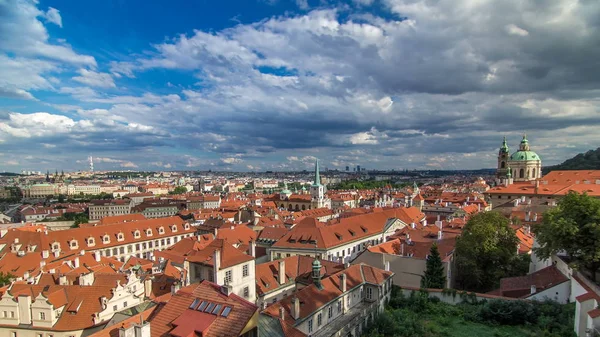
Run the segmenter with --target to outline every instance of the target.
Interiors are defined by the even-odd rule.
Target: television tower
[[[93,161],[93,157],[91,156],[88,157],[89,162],[89,166],[90,172],[94,173],[92,172],[94,172]]]

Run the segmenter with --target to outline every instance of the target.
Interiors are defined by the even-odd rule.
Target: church
[[[499,151],[498,158],[498,163],[496,177],[498,182],[508,178],[515,182],[525,182],[535,180],[542,177],[542,166],[541,159],[535,152],[531,151],[526,135],[523,135],[518,150],[511,155],[509,149],[505,136]]]
[[[321,208],[331,208],[331,199],[326,194],[326,187],[322,184],[320,179],[319,164],[318,160],[316,160],[315,165],[314,179],[313,183],[310,187],[310,191],[308,194],[303,187],[302,194],[293,193],[288,189],[286,184],[284,189],[277,195],[275,195],[275,198],[270,200],[275,202],[280,208],[289,210],[290,211],[298,211]]]

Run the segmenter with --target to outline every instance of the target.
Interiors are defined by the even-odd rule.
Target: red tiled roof
[[[536,293],[552,287],[569,280],[565,275],[560,272],[556,266],[550,266],[525,276],[505,278],[501,279],[500,284],[499,295],[516,298],[529,296],[531,292],[531,286],[536,286]]]

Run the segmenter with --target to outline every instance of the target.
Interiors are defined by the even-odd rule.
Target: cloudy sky
[[[0,0],[0,171],[85,169],[88,155],[95,156],[98,169],[143,169],[284,170],[310,167],[317,156],[325,167],[343,169],[346,165],[385,169],[428,168],[452,169],[494,167],[496,153],[504,135],[514,150],[524,132],[546,164],[553,164],[600,145],[600,0],[356,0],[344,3],[332,0],[144,1]]]

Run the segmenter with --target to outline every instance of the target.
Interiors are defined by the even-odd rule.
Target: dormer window
[[[184,226],[185,231],[186,230],[189,230],[190,226],[189,228],[189,224],[186,223]]]
[[[108,244],[106,243],[110,243],[110,239],[109,234],[108,236],[107,234],[103,236],[103,243]]]
[[[139,230],[135,230],[134,233],[134,238],[138,239],[138,237],[139,239],[141,234]]]
[[[177,232],[177,226],[176,225],[172,225],[171,228],[172,232]]]
[[[148,236],[152,236],[152,230],[151,229],[147,229],[146,231],[146,235]]]
[[[60,250],[60,243],[53,243],[52,248],[52,250],[57,251],[55,250]]]
[[[78,244],[77,240],[71,240],[69,243],[70,250],[71,249],[76,249],[78,248]]]
[[[162,235],[163,234],[165,233],[164,227],[161,226],[160,228],[159,226],[158,233]]]
[[[121,232],[120,231],[117,235],[117,240],[119,241],[123,241],[124,239],[124,234]]]
[[[90,246],[94,246],[95,244],[95,239],[93,237],[89,237],[86,241],[87,241],[87,245]]]

